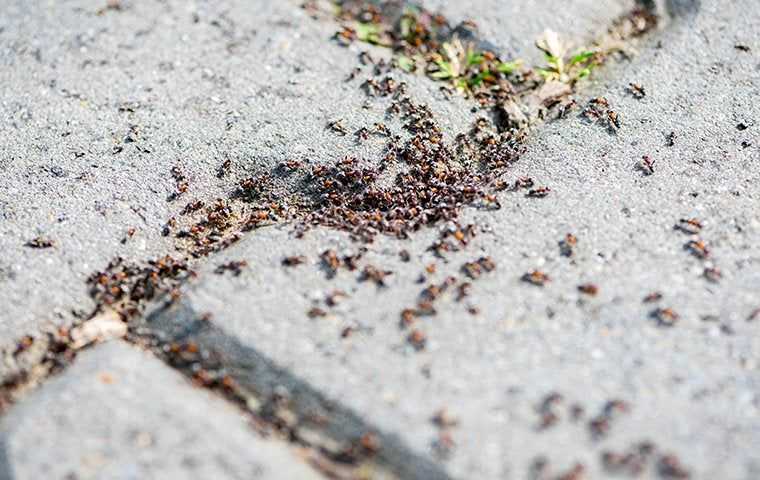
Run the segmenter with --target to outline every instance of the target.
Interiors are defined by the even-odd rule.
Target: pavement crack
[[[417,454],[395,435],[384,432],[357,413],[329,398],[303,380],[276,364],[252,346],[244,344],[218,327],[210,320],[183,303],[157,303],[147,310],[145,316],[131,322],[128,340],[153,352],[170,366],[190,378],[196,385],[216,392],[249,414],[256,428],[266,432],[276,432],[282,437],[310,451],[308,462],[331,478],[355,478],[369,475],[373,478],[413,478],[448,479],[448,474],[431,460]]]
[[[7,370],[0,379],[0,415],[2,415],[27,392],[37,387],[50,377],[63,371],[72,363],[79,352],[102,342],[123,337],[127,334],[127,326],[115,311],[109,310],[96,315],[69,328],[50,329],[33,335],[26,335],[17,341],[14,348],[0,352],[0,357]]]

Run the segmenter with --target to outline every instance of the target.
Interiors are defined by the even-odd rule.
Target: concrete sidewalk
[[[370,460],[345,475],[371,478],[757,478],[760,474],[759,368],[760,212],[760,105],[760,10],[749,0],[726,3],[669,1],[670,21],[638,46],[634,58],[599,68],[579,89],[575,111],[530,133],[525,153],[504,178],[510,185],[525,177],[551,190],[547,198],[531,198],[524,190],[499,192],[500,210],[466,207],[456,224],[441,223],[402,240],[380,235],[367,245],[340,231],[316,226],[302,234],[297,221],[249,231],[233,246],[190,263],[197,275],[179,288],[170,307],[155,302],[143,318],[132,318],[127,339],[155,352],[167,365],[118,342],[95,347],[36,390],[20,396],[3,420],[0,464],[9,478],[65,478],[185,478],[191,472],[222,478],[297,478],[346,473],[313,452],[345,460],[344,446],[357,439]],[[361,142],[354,133],[383,121],[395,133],[402,124],[385,116],[391,98],[369,98],[360,86],[371,66],[349,79],[364,49],[376,58],[390,58],[387,50],[357,42],[345,48],[330,39],[340,25],[324,14],[315,19],[297,2],[172,2],[120,2],[102,10],[88,2],[11,2],[0,16],[0,244],[0,345],[5,347],[0,373],[3,383],[24,369],[16,342],[51,326],[68,326],[94,310],[86,279],[118,255],[131,263],[183,252],[174,234],[161,234],[172,217],[182,224],[187,204],[230,197],[240,179],[269,172],[289,161],[328,166],[349,155],[375,166],[384,154],[385,139],[374,135]],[[585,45],[634,5],[629,1],[420,2],[456,23],[472,18],[479,36],[505,58],[541,62],[533,43],[546,27],[562,33],[576,45]],[[413,101],[428,104],[448,140],[468,131],[479,114],[472,100],[442,92],[440,81],[395,70],[390,73]],[[199,368],[235,378],[235,408],[169,371],[172,366],[198,381]],[[478,231],[466,247],[440,254],[430,249],[445,231],[470,224]],[[404,310],[417,306],[426,287],[445,285],[454,285],[435,297],[434,312],[404,329]],[[590,99],[602,96],[622,120],[617,130],[582,113]],[[356,270],[325,268],[324,251],[341,257],[361,253]],[[277,427],[272,441],[247,426],[242,412]],[[275,193],[280,200],[304,188],[295,178],[278,178]],[[266,412],[273,398],[288,398],[287,421]],[[147,436],[160,441],[119,451],[110,447]],[[483,257],[496,264],[479,274],[462,267]],[[94,379],[95,371],[113,376],[115,394]],[[72,435],[82,440],[59,453],[55,446]],[[54,242],[49,249],[24,245],[37,238]],[[374,282],[367,266],[392,273]],[[175,353],[190,350],[191,361],[176,363]],[[632,84],[643,86],[646,96],[633,95]],[[185,463],[178,452],[188,449],[193,459]],[[244,262],[237,274],[230,262]]]

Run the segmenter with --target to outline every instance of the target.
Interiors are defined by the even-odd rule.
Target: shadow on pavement
[[[149,332],[148,337],[161,339],[161,343],[174,343],[181,344],[193,342],[209,354],[202,363],[207,369],[222,368],[246,391],[255,392],[256,399],[263,402],[262,415],[265,419],[270,408],[276,408],[276,400],[286,392],[288,409],[297,417],[297,428],[317,433],[321,441],[317,441],[317,447],[327,444],[352,445],[364,434],[372,432],[379,441],[380,450],[372,459],[380,469],[388,472],[399,478],[423,478],[431,480],[447,480],[451,478],[441,466],[429,457],[418,454],[396,435],[387,433],[335,399],[328,398],[309,383],[278,366],[264,354],[225,332],[211,321],[205,320],[190,307],[181,303],[168,307],[158,307],[147,315],[137,329]],[[168,359],[171,366],[191,376],[193,371]],[[317,423],[312,420],[317,417],[329,420]]]
[[[13,480],[14,477],[12,469],[9,458],[7,442],[3,434],[0,432],[0,480]]]

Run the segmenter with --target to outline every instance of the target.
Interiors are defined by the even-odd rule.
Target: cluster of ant
[[[470,135],[459,135],[455,144],[449,147],[429,107],[414,102],[397,87],[388,113],[402,116],[405,128],[412,137],[402,143],[398,136],[390,137],[383,160],[378,167],[360,166],[358,160],[347,157],[331,167],[315,167],[306,180],[313,199],[313,210],[306,218],[306,223],[326,226],[350,232],[359,238],[369,241],[378,233],[404,238],[423,227],[455,219],[463,206],[477,202],[493,205],[496,201],[490,191],[498,181],[498,176],[519,157],[520,147],[511,135],[492,132],[486,137],[484,133],[489,122],[482,119]],[[380,182],[392,164],[397,172],[389,186]]]
[[[576,463],[567,469],[558,473],[553,473],[550,461],[545,456],[539,456],[533,460],[529,470],[527,478],[531,480],[584,480],[587,476],[587,469],[585,465],[581,463]]]
[[[690,474],[675,455],[665,453],[659,454],[655,445],[647,440],[637,443],[621,453],[606,450],[601,453],[601,461],[603,469],[610,474],[633,477],[639,477],[651,464],[661,478],[682,479],[690,478]],[[626,402],[618,399],[608,401],[597,415],[589,419],[587,424],[593,439],[598,440],[608,435],[613,421],[629,411],[631,406]],[[552,392],[545,396],[536,407],[540,420],[537,426],[537,431],[544,431],[557,425],[561,418],[561,407],[565,401],[563,395],[557,392]],[[558,476],[549,475],[547,460],[542,458],[534,464],[533,478],[586,478],[581,474],[586,470],[577,465],[566,474]],[[584,418],[585,409],[576,402],[567,406],[569,417],[573,422],[578,422]]]
[[[336,19],[345,25],[334,35],[339,44],[346,46],[358,41],[387,47],[395,54],[392,62],[374,61],[375,73],[386,72],[395,67],[409,72],[414,71],[423,72],[434,80],[443,80],[447,83],[440,88],[447,97],[453,94],[455,89],[474,99],[481,107],[489,109],[498,114],[505,114],[504,104],[512,104],[524,96],[532,95],[544,84],[544,80],[535,69],[517,67],[515,62],[504,62],[497,53],[478,45],[476,39],[477,25],[471,21],[465,21],[455,27],[443,16],[424,8],[406,9],[403,2],[384,2],[380,8],[376,2],[365,0],[343,0],[337,2],[338,12]],[[455,72],[441,71],[441,58],[447,58],[458,66]],[[361,62],[366,65],[368,56],[362,53]],[[558,111],[565,108],[560,102],[554,102],[551,106],[559,105]],[[354,79],[361,69],[353,71],[349,79]],[[510,122],[498,122],[504,126]]]
[[[328,279],[334,278],[341,269],[352,272],[359,270],[359,262],[366,252],[366,248],[362,247],[357,253],[340,256],[337,252],[331,249],[323,251],[320,256],[321,267],[324,271]],[[371,265],[366,265],[360,274],[359,281],[371,280],[379,287],[385,287],[385,277],[392,274],[392,272],[379,269]],[[336,289],[327,293],[324,299],[325,304],[331,308],[336,307],[341,301],[350,296],[345,291]],[[307,261],[306,257],[301,255],[293,255],[285,258],[282,262],[283,266],[292,267],[303,264]],[[329,312],[318,306],[313,306],[306,314],[311,318],[325,317]],[[342,339],[348,337],[353,331],[353,327],[345,327],[341,334]]]
[[[242,238],[242,234],[260,227],[293,218],[302,210],[297,200],[291,202],[277,194],[278,187],[270,175],[261,175],[242,179],[229,198],[219,198],[209,205],[200,200],[189,201],[179,212],[180,220],[173,216],[165,225],[163,235],[168,236],[172,234],[192,257],[199,258],[225,249]]]
[[[311,212],[306,215],[306,224],[326,226],[350,232],[356,238],[370,242],[378,233],[404,238],[421,228],[456,219],[462,207],[466,205],[501,208],[495,193],[508,187],[500,177],[523,153],[526,130],[519,128],[508,128],[511,124],[480,117],[469,132],[459,135],[448,145],[429,107],[416,103],[408,96],[405,84],[385,75],[382,79],[369,78],[361,84],[369,97],[391,97],[393,101],[387,111],[390,116],[401,116],[404,128],[412,138],[404,141],[382,124],[356,131],[357,140],[364,141],[371,135],[380,135],[388,138],[385,156],[377,166],[360,165],[358,159],[346,158],[329,167],[322,166],[312,169],[306,179],[312,199]],[[401,16],[393,21],[388,9],[381,9],[366,1],[340,1],[339,19],[373,26],[375,36],[368,42],[388,46],[401,55],[423,57],[438,50],[440,40],[453,31],[445,20],[424,10],[411,17]],[[483,108],[489,108],[498,113],[502,104],[518,99],[521,94],[539,86],[523,78],[518,80],[498,75],[472,94]],[[433,284],[423,289],[417,307],[402,311],[402,326],[411,328],[418,317],[435,314],[434,302],[444,292],[455,289],[459,300],[468,295],[472,284],[449,277],[440,284]],[[620,128],[620,118],[603,99],[595,99],[586,114],[589,118],[595,114],[612,129]],[[514,190],[525,188],[529,198],[545,198],[552,192],[548,186],[535,186],[532,179],[517,180]],[[460,238],[443,238],[432,247],[438,256],[460,248]],[[346,27],[335,36],[341,44],[363,39],[355,29]],[[543,286],[551,279],[544,272],[533,271],[522,278],[535,285]],[[427,338],[421,330],[413,328],[408,339],[416,348],[424,348]],[[329,130],[343,137],[351,133],[340,120],[328,123]],[[475,279],[485,268],[479,262],[473,262],[465,266],[465,274]],[[599,289],[593,284],[584,284],[578,290],[588,295],[595,295]],[[374,63],[369,55],[363,54],[360,59],[363,65]],[[485,62],[498,62],[498,57],[491,54],[483,56]],[[395,175],[390,182],[386,181],[390,170]],[[352,72],[349,80],[356,78],[360,70]],[[472,232],[459,232],[468,237]]]
[[[395,50],[409,54],[428,54],[436,52],[443,41],[451,34],[452,30],[446,18],[422,8],[415,11],[405,8],[404,2],[389,0],[381,6],[376,2],[365,0],[340,0],[336,2],[338,9],[337,20],[346,23],[356,22],[373,27],[371,36],[363,38],[356,29],[350,26],[345,26],[335,34],[336,41],[344,45],[349,45],[357,40],[391,47]]]
[[[187,192],[189,185],[189,180],[185,174],[179,166],[175,166],[171,168],[171,174],[175,182],[175,191],[170,194],[167,199],[169,201],[174,201]]]
[[[644,473],[650,464],[654,463],[655,470],[661,478],[677,480],[685,480],[691,478],[689,470],[683,466],[679,458],[672,454],[664,453],[658,455],[656,445],[648,441],[642,441],[631,446],[622,452],[604,451],[601,455],[602,465],[606,472],[613,475],[626,476],[632,478],[638,478]]]
[[[427,341],[427,335],[420,329],[416,325],[420,317],[433,316],[437,314],[435,302],[442,298],[447,292],[455,292],[455,300],[460,303],[469,296],[472,288],[472,281],[462,280],[454,276],[448,276],[440,284],[432,283],[426,286],[420,293],[416,307],[404,309],[401,313],[400,325],[402,329],[410,328],[411,330],[407,338],[408,342],[417,350],[423,350]],[[495,270],[496,265],[491,257],[482,257],[476,260],[464,263],[460,271],[471,280],[476,280],[484,274]],[[480,312],[477,308],[471,305],[467,309],[469,313],[474,315]],[[435,264],[431,264],[426,269],[427,273],[435,273]],[[420,279],[423,283],[426,279],[424,275]]]
[[[175,292],[182,280],[192,274],[186,262],[167,255],[156,260],[152,260],[141,266],[127,263],[121,258],[117,258],[109,263],[105,270],[92,274],[88,279],[90,294],[100,308],[107,306],[114,308],[125,318],[129,318],[138,315],[143,304],[168,292]]]
[[[630,407],[627,402],[615,399],[607,402],[599,413],[588,421],[588,427],[593,439],[598,439],[607,435],[609,432],[613,421],[629,411]],[[560,419],[559,407],[564,403],[564,397],[560,393],[552,392],[542,399],[536,409],[540,416],[540,421],[537,428],[541,431],[548,429],[556,425]],[[575,422],[579,421],[584,417],[585,410],[581,405],[574,403],[568,407],[570,418]]]
[[[345,159],[330,167],[318,166],[305,174],[306,191],[286,199],[277,194],[278,186],[269,175],[247,178],[241,181],[231,198],[217,200],[210,205],[198,200],[189,202],[180,212],[180,219],[170,218],[164,229],[164,235],[174,234],[193,257],[200,257],[225,248],[239,240],[246,231],[287,219],[302,218],[304,226],[321,225],[348,231],[361,240],[370,241],[379,233],[405,238],[420,228],[456,218],[463,205],[478,203],[489,208],[500,208],[494,193],[506,185],[498,178],[523,152],[524,131],[504,128],[485,118],[479,119],[471,131],[457,136],[453,144],[448,144],[429,107],[413,102],[407,94],[406,85],[387,76],[379,80],[370,77],[361,86],[370,97],[393,97],[387,114],[400,116],[411,138],[403,141],[382,123],[357,131],[357,139],[362,140],[373,134],[388,138],[386,152],[378,166],[360,166],[356,159]],[[427,55],[436,53],[444,40],[454,32],[445,18],[423,10],[413,15],[404,12],[400,3],[397,16],[386,4],[381,10],[370,1],[340,1],[340,19],[378,26],[383,38],[375,38],[381,43],[388,40],[394,51],[410,55]],[[481,105],[495,108],[531,86],[517,86],[502,74],[487,82],[488,88],[475,95]],[[177,189],[169,198],[174,200],[188,192],[188,178],[178,166],[171,170]],[[301,162],[291,161],[277,168],[286,173],[306,170]],[[529,189],[528,196],[542,198],[550,193],[548,186]],[[333,121],[328,127],[341,136],[349,133],[341,121]],[[219,167],[218,176],[225,177],[232,167],[229,158]],[[338,36],[347,41],[355,40],[356,32],[346,28]],[[389,185],[379,180],[390,171],[391,165],[396,173]],[[379,64],[364,54],[361,63],[375,65],[377,74]],[[493,54],[483,57],[486,62],[499,62]],[[381,65],[380,72],[387,72],[390,65]],[[606,115],[615,123],[614,116]]]
[[[621,128],[622,124],[621,116],[616,111],[612,110],[609,101],[604,97],[595,97],[590,100],[581,114],[589,121],[606,127],[609,132],[614,134]]]

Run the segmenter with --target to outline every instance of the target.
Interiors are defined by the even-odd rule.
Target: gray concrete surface
[[[498,262],[497,271],[474,283],[472,301],[482,312],[475,317],[450,299],[439,304],[439,314],[419,322],[430,338],[425,352],[415,353],[398,327],[399,311],[414,304],[422,287],[413,282],[434,257],[425,250],[438,233],[425,231],[406,243],[384,239],[371,246],[365,261],[395,271],[385,289],[357,281],[358,273],[344,273],[327,282],[316,257],[322,249],[357,250],[343,235],[318,230],[300,241],[291,238],[287,227],[258,232],[217,260],[246,259],[253,267],[239,277],[219,277],[203,271],[200,282],[188,290],[185,303],[199,313],[211,312],[216,324],[324,392],[434,459],[439,432],[430,417],[444,406],[460,419],[452,434],[457,446],[443,464],[456,478],[524,478],[536,457],[546,457],[557,474],[582,461],[591,478],[606,478],[599,458],[605,450],[622,451],[637,441],[653,440],[660,455],[675,453],[695,478],[753,479],[760,473],[760,460],[753,446],[760,442],[757,320],[750,321],[760,285],[757,266],[759,256],[757,91],[760,78],[755,25],[760,19],[749,1],[727,7],[704,1],[650,43],[632,63],[612,69],[588,88],[588,96],[605,95],[624,120],[617,135],[574,116],[544,128],[530,141],[529,151],[510,176],[528,175],[554,191],[547,199],[524,198],[522,194],[504,194],[500,212],[467,211],[465,221],[489,226],[466,251],[437,262],[436,282],[458,271],[462,263],[488,253]],[[539,432],[537,406],[551,391],[563,394],[566,407],[576,401],[587,412],[584,420],[574,424],[563,406],[558,426]],[[614,421],[607,439],[592,440],[587,421],[612,399],[626,400],[631,411]],[[712,250],[709,260],[695,259],[683,246],[692,238],[672,228],[683,217],[697,217],[706,224],[700,235]],[[344,289],[350,296],[324,318],[310,319],[305,313],[334,289]],[[657,308],[673,307],[681,319],[673,328],[660,327],[649,314]],[[535,267],[548,272],[553,281],[543,288],[520,282],[521,275]],[[580,239],[574,258],[561,257],[558,243],[568,231]],[[290,269],[280,267],[282,256],[308,254],[311,263]],[[644,154],[655,159],[655,175],[644,176],[635,167]],[[587,281],[597,283],[601,291],[595,299],[579,294],[576,286]],[[638,101],[625,92],[630,81],[645,85],[648,96]],[[716,284],[702,277],[705,267],[720,267],[724,277]],[[641,301],[651,291],[662,291],[663,301],[647,305]],[[401,248],[414,252],[411,264],[397,260]],[[658,470],[650,464],[644,476],[658,479]],[[675,145],[666,147],[666,134],[676,132]],[[346,325],[356,329],[348,339],[340,337]],[[735,48],[736,44],[752,46],[750,53]]]
[[[596,75],[578,102],[603,94],[623,119],[617,135],[574,115],[537,131],[508,181],[527,174],[553,191],[546,199],[525,198],[522,193],[503,193],[501,211],[466,210],[463,222],[481,225],[479,236],[466,250],[437,259],[427,250],[439,231],[425,230],[406,242],[379,237],[361,262],[393,270],[384,289],[358,279],[359,273],[342,271],[330,281],[319,266],[318,254],[328,248],[353,253],[360,247],[341,233],[317,229],[296,240],[292,225],[262,229],[200,267],[199,279],[186,287],[180,304],[199,315],[210,312],[215,327],[382,431],[455,478],[526,478],[532,462],[545,456],[555,476],[582,461],[590,478],[608,478],[599,458],[606,449],[621,452],[643,439],[656,443],[657,453],[642,478],[658,478],[656,458],[675,453],[695,478],[752,479],[759,477],[760,344],[757,319],[760,251],[758,93],[760,89],[760,12],[752,1],[669,1],[680,17],[640,49],[639,57]],[[98,15],[90,3],[38,4],[16,2],[0,20],[0,107],[3,121],[0,195],[2,264],[0,338],[13,339],[73,308],[88,308],[83,279],[117,253],[137,260],[173,249],[159,234],[161,225],[189,199],[218,196],[232,185],[215,177],[216,167],[228,156],[235,160],[236,174],[266,168],[291,157],[322,163],[347,154],[371,157],[377,144],[356,145],[351,135],[342,138],[324,130],[325,122],[342,117],[350,131],[373,123],[383,114],[379,104],[365,112],[358,82],[342,82],[356,64],[358,49],[343,50],[328,42],[335,25],[309,21],[292,3],[268,2],[256,10],[236,3],[129,3],[127,9]],[[484,37],[521,57],[545,26],[585,37],[619,12],[626,2],[573,2],[553,9],[544,2],[431,2],[453,18],[475,18]],[[448,294],[436,304],[439,313],[418,322],[429,338],[425,350],[416,353],[398,325],[401,309],[414,306],[424,285],[459,273],[462,263],[490,254],[498,269],[473,282],[472,297],[458,304]],[[466,101],[445,102],[432,82],[410,79],[414,100],[429,102],[452,133],[469,122]],[[710,259],[698,260],[683,248],[692,237],[672,229],[679,218],[697,217],[706,225],[699,235],[711,249]],[[613,420],[607,437],[593,439],[587,424],[612,399],[627,401],[631,411]],[[191,176],[191,192],[174,204],[164,202],[174,185],[168,170],[179,162]],[[557,424],[541,431],[538,405],[553,391],[563,395]],[[455,445],[445,456],[438,447],[443,432],[431,419],[443,407],[459,420],[449,431]],[[11,464],[30,439],[44,431],[34,426],[9,438]],[[681,319],[669,329],[649,317],[657,307],[673,307]],[[237,277],[212,273],[224,261],[245,259],[251,265]],[[21,244],[42,233],[59,243],[53,250],[28,250]],[[553,280],[543,288],[519,281],[531,269],[545,270]],[[573,258],[563,257],[557,244],[569,232],[580,239]],[[635,168],[644,154],[655,160],[654,175],[645,176]],[[324,298],[336,288],[349,294],[337,307],[326,307]],[[648,96],[638,101],[625,91],[630,81],[644,85]],[[306,254],[307,264],[283,269],[282,257]],[[593,281],[601,291],[593,298],[578,293],[577,285]],[[716,283],[702,277],[705,267],[719,267],[723,277]],[[119,242],[130,225],[140,227],[136,237],[122,246]],[[131,124],[139,126],[138,142],[123,143]],[[584,408],[584,418],[573,422],[569,410],[574,403]],[[36,411],[39,400],[29,397],[17,411]],[[415,281],[433,261],[438,267],[421,285]],[[664,300],[645,305],[643,296],[660,290]],[[140,101],[135,112],[118,112],[123,101]],[[306,312],[316,305],[328,316],[310,319]],[[398,259],[401,248],[412,252],[409,264]]]
[[[342,138],[324,131],[327,122],[341,118],[350,132],[384,119],[378,104],[370,110],[355,108],[366,100],[355,84],[343,81],[354,67],[361,45],[344,50],[328,40],[337,27],[332,23],[311,21],[295,2],[264,2],[254,8],[234,2],[161,3],[123,2],[120,11],[87,2],[47,3],[9,2],[0,21],[1,100],[3,127],[0,203],[3,221],[2,249],[8,253],[0,266],[0,297],[6,307],[0,327],[4,338],[16,338],[45,322],[64,323],[75,313],[92,308],[82,286],[87,276],[117,255],[136,260],[171,251],[172,243],[159,235],[162,225],[192,199],[212,199],[231,189],[231,182],[216,178],[217,167],[230,158],[237,173],[266,171],[283,160],[295,159],[321,163],[347,154],[373,158],[382,142],[366,142],[359,149],[352,134]],[[542,4],[532,6],[539,14],[526,23],[514,12],[495,17],[509,17],[510,35],[523,41],[519,52],[529,52],[541,25],[562,27],[554,21],[583,11],[587,14],[567,34],[587,35],[621,12],[625,2],[593,6],[581,1],[549,14]],[[459,101],[445,102],[437,86],[422,79],[405,77],[414,92],[431,104],[449,133],[462,131],[469,123],[468,106]],[[178,165],[188,177],[191,191],[174,203],[164,201],[175,188],[169,169]],[[56,242],[53,250],[31,250],[22,244],[39,235]],[[442,9],[458,20],[457,1]],[[122,244],[129,228],[136,228],[135,235]],[[478,5],[472,12],[489,10],[490,5]]]
[[[420,4],[433,11],[441,12],[455,25],[464,21],[474,22],[479,36],[491,44],[506,59],[523,59],[527,65],[541,65],[545,62],[542,53],[534,47],[536,40],[548,29],[561,33],[562,37],[575,48],[580,48],[606,32],[609,25],[617,18],[631,11],[638,3],[634,0],[572,0],[559,3],[551,0],[514,1],[488,0],[479,0],[466,2],[446,0],[423,0]]]
[[[338,25],[309,19],[297,2],[259,2],[255,7],[239,2],[149,2],[124,2],[124,9],[97,13],[102,5],[89,2],[22,2],[5,4],[0,22],[0,112],[3,125],[0,144],[0,247],[5,254],[0,263],[0,338],[9,341],[36,330],[44,323],[67,323],[74,312],[89,312],[93,306],[86,293],[85,279],[117,255],[136,262],[174,251],[172,241],[161,236],[162,225],[193,199],[212,200],[233,191],[236,178],[269,171],[283,160],[298,160],[316,164],[349,155],[375,158],[384,143],[375,137],[359,146],[353,133],[360,128],[384,120],[384,108],[377,102],[367,108],[358,108],[368,99],[359,87],[363,77],[345,83],[346,76],[358,65],[357,55],[364,47],[342,48],[330,40]],[[450,133],[470,123],[469,105],[462,99],[446,103],[437,86],[419,77],[407,77],[411,91],[431,102]],[[166,202],[176,185],[169,171],[178,165],[188,177],[189,191],[174,202]],[[39,235],[54,241],[55,247],[44,250],[30,249],[23,244]],[[326,130],[328,122],[341,119],[350,133],[343,137]],[[227,158],[233,161],[230,175],[223,179],[216,178],[217,170]],[[134,236],[121,243],[130,228],[136,228]]]
[[[71,368],[33,393],[3,418],[0,428],[0,439],[7,470],[0,477],[17,480],[44,478],[57,479],[162,479],[175,478],[198,479],[221,478],[238,479],[302,479],[321,478],[300,460],[296,451],[279,442],[256,435],[238,410],[212,394],[191,385],[187,379],[175,372],[151,355],[121,342],[111,342],[82,353]]]

